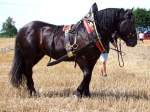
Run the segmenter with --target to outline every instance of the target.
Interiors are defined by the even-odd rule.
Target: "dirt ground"
[[[35,88],[39,93],[41,97],[29,97],[27,92],[25,88],[17,89],[13,88],[10,83],[8,75],[11,67],[14,51],[13,49],[15,40],[14,38],[8,39],[2,38],[4,39],[0,39],[0,111],[3,112],[150,112],[150,65],[150,41],[138,42],[137,46],[133,48],[127,47],[123,43],[124,58],[125,66],[122,68],[119,67],[117,57],[117,53],[111,50],[109,56],[108,65],[108,77],[102,77],[100,74],[100,68],[101,64],[99,60],[94,69],[92,78],[90,86],[91,94],[91,98],[87,98],[77,99],[73,97],[73,93],[76,89],[80,83],[83,77],[79,67],[74,68],[74,63],[63,62],[55,66],[49,67],[46,66],[49,58],[45,56],[33,69],[33,77],[35,84]]]

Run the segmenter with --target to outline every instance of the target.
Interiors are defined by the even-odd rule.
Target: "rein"
[[[125,52],[122,52],[121,44],[121,40],[119,40],[119,45],[116,41],[117,44],[116,49],[112,49],[112,48],[110,49],[117,51],[118,61],[120,67],[124,67],[124,63],[123,54]]]

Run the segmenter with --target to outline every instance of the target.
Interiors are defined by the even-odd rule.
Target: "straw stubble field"
[[[129,48],[123,45],[123,49],[126,53],[124,57],[125,65],[123,69],[118,66],[117,56],[116,52],[110,51],[108,63],[108,77],[102,77],[99,70],[101,63],[98,61],[94,69],[92,78],[90,86],[91,94],[92,94],[91,98],[83,98],[78,100],[72,96],[74,91],[80,83],[82,79],[82,73],[78,67],[74,69],[74,63],[64,62],[55,66],[49,67],[46,66],[49,58],[45,56],[33,69],[33,77],[35,84],[35,86],[41,97],[29,97],[27,92],[25,88],[17,90],[10,85],[8,73],[9,73],[11,67],[13,56],[14,50],[9,50],[0,52],[0,111],[5,112],[51,112],[97,112],[150,112],[150,66],[150,42],[144,40],[144,43],[138,42],[138,45],[134,48]],[[8,48],[6,47],[10,46],[14,47],[14,39],[10,39],[0,39],[0,49]]]

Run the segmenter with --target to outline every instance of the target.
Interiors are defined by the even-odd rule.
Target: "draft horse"
[[[15,51],[13,63],[12,68],[10,73],[12,86],[19,87],[25,79],[30,94],[36,93],[32,76],[32,69],[34,65],[36,65],[39,60],[41,60],[44,55],[51,57],[57,61],[62,57],[67,54],[65,47],[65,35],[63,29],[64,25],[55,25],[39,21],[34,21],[27,24],[20,29],[16,37],[15,46]],[[109,49],[109,43],[114,32],[117,31],[118,36],[114,39],[121,38],[125,42],[127,46],[134,47],[137,43],[137,39],[134,21],[134,16],[131,10],[127,10],[116,8],[108,8],[103,10],[98,11],[97,9],[93,11],[95,24],[96,24],[97,31],[100,35],[100,40],[105,49]],[[97,36],[94,29],[92,35],[88,33],[83,23],[84,17],[81,21],[73,25],[74,32],[70,38],[70,43],[73,44],[76,37],[76,43],[78,46],[74,56],[63,59],[60,61],[75,61],[83,72],[83,79],[76,91],[75,95],[78,97],[86,96],[90,96],[90,92],[89,87],[91,79],[93,69],[101,53],[96,45]]]

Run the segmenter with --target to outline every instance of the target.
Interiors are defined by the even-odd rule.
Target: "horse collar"
[[[95,43],[97,47],[100,51],[102,54],[105,50],[105,49],[101,41],[101,37],[100,37],[95,24],[95,21],[89,21],[85,19],[83,21],[84,26],[86,29],[88,33],[89,34],[93,33],[95,30],[96,36],[96,43]]]
[[[94,31],[93,24],[93,23],[85,19],[83,20],[84,28],[85,26],[87,33],[88,31],[88,34],[92,33]]]

